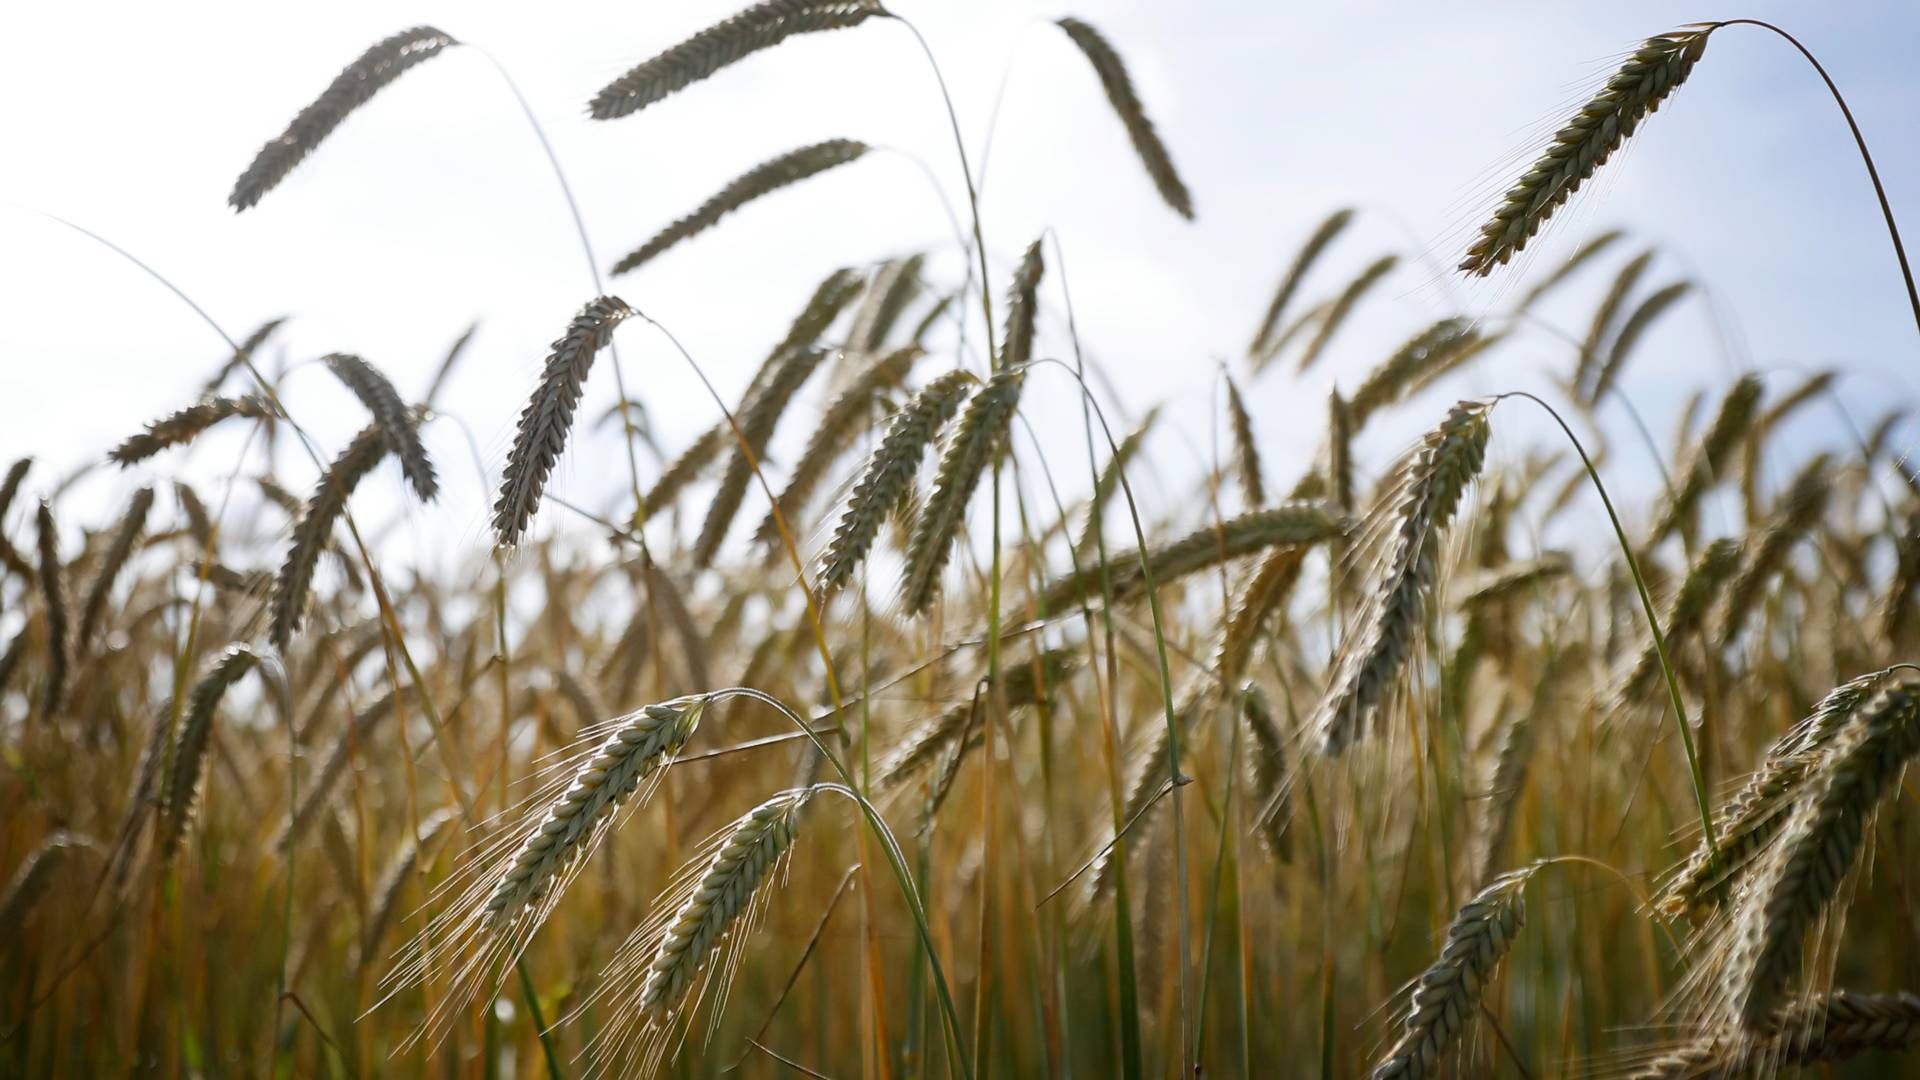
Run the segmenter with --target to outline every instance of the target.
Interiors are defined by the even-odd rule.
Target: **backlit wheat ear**
[[[189,442],[222,420],[238,417],[266,420],[274,415],[270,407],[259,398],[247,397],[210,397],[152,422],[139,434],[130,437],[109,452],[108,459],[123,468],[153,456],[165,449]]]
[[[1297,371],[1305,372],[1317,362],[1334,336],[1363,298],[1398,266],[1398,256],[1386,255],[1373,262],[1351,281],[1333,301],[1319,321],[1314,335],[1304,349],[1298,362]]]
[[[1843,1060],[1870,1050],[1901,1051],[1920,1049],[1920,997],[1911,993],[1869,994],[1836,989],[1826,995],[1785,1009],[1775,1022],[1778,1055],[1772,1059],[1785,1066]]]
[[[1037,289],[1045,270],[1041,240],[1036,239],[1026,250],[1014,274],[1008,293],[1008,306],[999,359],[1002,370],[1026,364],[1031,358],[1037,319]]]
[[[661,100],[758,51],[769,49],[793,35],[852,27],[872,17],[889,14],[876,0],[765,0],[701,31],[625,73],[602,88],[588,104],[593,119],[606,120],[627,116]]]
[[[1092,26],[1078,19],[1069,17],[1058,20],[1058,24],[1087,58],[1098,76],[1111,105],[1123,123],[1141,161],[1164,201],[1184,218],[1192,221],[1194,214],[1191,196],[1178,174],[1168,151],[1145,112],[1121,57],[1108,41]]]
[[[36,904],[54,882],[74,849],[93,846],[91,839],[61,831],[50,834],[21,864],[0,892],[0,924],[18,932]]]
[[[893,791],[922,773],[955,746],[964,733],[978,730],[981,712],[988,706],[984,684],[978,696],[956,705],[922,723],[905,734],[876,769],[873,785],[876,792]],[[1047,650],[1035,662],[1009,663],[1002,673],[1002,694],[1009,709],[1037,704],[1069,676],[1078,663],[1078,656],[1067,650]]]
[[[1565,577],[1574,570],[1570,557],[1566,552],[1548,551],[1533,559],[1517,561],[1480,575],[1460,592],[1458,602],[1461,608],[1470,609],[1499,602],[1523,590]]]
[[[214,541],[214,523],[204,503],[189,484],[181,480],[175,480],[172,485],[176,501],[182,514],[186,517],[190,534],[201,549],[211,549]]]
[[[423,853],[445,827],[456,819],[456,810],[448,806],[421,820],[417,834],[403,841],[381,874],[373,893],[373,903],[361,933],[358,965],[363,969],[378,951],[388,928],[396,917],[408,882],[417,875]]]
[[[1728,586],[1720,633],[1721,643],[1729,643],[1739,636],[1762,597],[1766,584],[1781,567],[1794,545],[1816,525],[1824,512],[1831,493],[1832,483],[1827,454],[1817,454],[1806,463],[1782,495],[1777,508],[1751,547],[1748,559]]]
[[[953,371],[934,379],[895,414],[886,433],[854,487],[831,542],[821,559],[817,578],[820,589],[829,590],[844,585],[867,554],[883,522],[906,495],[928,447],[960,407],[974,378],[965,371]]]
[[[1451,355],[1480,338],[1470,319],[1455,317],[1438,321],[1409,339],[1375,369],[1352,394],[1347,405],[1353,427],[1359,430],[1378,411],[1406,397],[1447,361]]]
[[[1402,468],[1383,506],[1390,530],[1371,593],[1354,628],[1342,644],[1333,680],[1308,722],[1326,755],[1335,756],[1363,735],[1397,687],[1404,665],[1425,622],[1425,613],[1438,572],[1441,541],[1464,492],[1480,471],[1490,433],[1487,402],[1460,402],[1422,442]]]
[[[848,338],[850,348],[871,354],[882,350],[904,311],[920,293],[925,284],[922,277],[925,260],[924,254],[916,253],[904,259],[890,259],[873,275],[865,300],[855,316]]]
[[[924,351],[912,346],[892,352],[871,363],[828,405],[777,500],[778,514],[791,524],[804,509],[832,465],[866,428],[865,418],[886,392],[902,383]],[[770,511],[755,532],[754,542],[771,547],[779,542],[779,531],[774,512]]]
[[[72,645],[71,625],[65,576],[58,552],[58,530],[49,502],[43,499],[39,502],[36,512],[37,569],[45,610],[48,660],[42,707],[49,714],[59,711],[65,703]]]
[[[673,246],[717,224],[725,215],[761,197],[862,157],[870,149],[865,143],[846,139],[832,139],[797,149],[765,162],[734,179],[693,211],[670,224],[615,264],[611,273],[618,275],[637,269]]]
[[[366,754],[368,741],[377,725],[396,712],[401,696],[390,690],[356,714],[341,733],[333,749],[317,774],[302,785],[301,800],[275,846],[283,852],[291,849],[333,804],[335,791],[355,752]]]
[[[1249,346],[1248,357],[1255,362],[1256,370],[1273,351],[1272,342],[1290,303],[1307,274],[1323,252],[1351,222],[1355,211],[1347,207],[1336,211],[1320,224],[1301,247],[1280,283]]]
[[[1235,472],[1241,488],[1243,500],[1249,508],[1258,508],[1267,501],[1259,451],[1254,434],[1252,421],[1237,385],[1230,376],[1226,379],[1229,426],[1233,444]]]
[[[738,432],[730,432],[734,450],[710,503],[709,511],[692,550],[693,564],[703,567],[712,564],[753,478],[754,471],[795,393],[810,378],[828,354],[824,350],[806,349],[789,354],[774,370],[767,382],[743,405],[737,417]]]
[[[1225,685],[1232,685],[1246,670],[1256,646],[1264,639],[1267,625],[1278,611],[1284,607],[1300,577],[1308,548],[1302,545],[1287,545],[1274,548],[1267,553],[1236,593],[1226,617],[1213,658],[1214,675]]]
[[[565,447],[571,429],[574,411],[584,392],[585,383],[597,352],[608,344],[616,327],[635,312],[619,297],[605,296],[588,302],[572,320],[565,335],[553,343],[541,379],[520,416],[513,446],[508,456],[492,519],[497,545],[510,548],[520,541],[539,506],[546,482]]]
[[[810,787],[780,792],[743,815],[715,839],[703,868],[685,880],[668,898],[679,901],[628,939],[602,977],[616,991],[618,1021],[588,1051],[591,1056],[622,1056],[635,1038],[647,1041],[646,1028],[659,1032],[676,1016],[697,1006],[716,977],[724,984],[731,974],[728,964],[717,962],[730,947],[739,947],[735,935],[749,926],[795,839],[799,814],[820,788]],[[646,1053],[650,1056],[663,1050],[657,1040]]]
[[[77,647],[83,650],[91,640],[103,615],[115,581],[143,535],[147,518],[154,501],[153,487],[142,487],[134,493],[106,551],[101,557],[81,609],[75,641]]]
[[[386,376],[360,357],[335,352],[323,358],[323,362],[368,410],[388,441],[389,449],[399,460],[405,477],[423,502],[432,502],[437,492],[437,479],[432,463],[419,437],[417,420]]]
[[[1097,532],[1102,525],[1105,512],[1112,504],[1113,495],[1119,488],[1124,472],[1131,466],[1159,418],[1160,411],[1157,406],[1149,409],[1133,429],[1123,436],[1098,474],[1087,501],[1087,509],[1081,532],[1075,544],[1076,550],[1089,551],[1096,546]]]
[[[1525,922],[1523,891],[1534,869],[1529,867],[1494,880],[1460,909],[1448,931],[1440,956],[1416,981],[1402,1035],[1371,1073],[1373,1080],[1414,1080],[1441,1075],[1444,1056],[1471,1023],[1485,992]]]
[[[1691,282],[1679,281],[1663,287],[1646,298],[1628,317],[1615,337],[1606,362],[1599,367],[1589,392],[1589,402],[1596,405],[1612,389],[1637,343],[1651,325],[1666,311],[1685,297],[1692,288]]]
[[[1580,351],[1571,385],[1572,391],[1583,400],[1604,358],[1603,347],[1639,279],[1651,264],[1656,252],[1649,249],[1638,254],[1621,267],[1596,309]]]
[[[1118,603],[1143,594],[1150,579],[1158,587],[1193,573],[1279,545],[1307,546],[1342,536],[1352,528],[1352,522],[1327,504],[1292,500],[1265,509],[1252,511],[1216,524],[1203,526],[1181,538],[1148,549],[1143,560],[1137,549],[1111,553],[1105,575],[1113,602]],[[1041,603],[1046,611],[1061,611],[1102,590],[1103,573],[1099,567],[1086,567],[1049,587]]]
[[[1724,470],[1732,452],[1751,427],[1764,391],[1763,385],[1757,376],[1743,376],[1727,393],[1714,419],[1700,441],[1692,446],[1676,469],[1674,484],[1661,498],[1649,543],[1657,543],[1676,529],[1689,530],[1700,498],[1717,481],[1724,477]]]
[[[1878,670],[1833,688],[1807,716],[1771,746],[1755,771],[1715,815],[1717,848],[1710,848],[1702,841],[1679,871],[1664,885],[1657,900],[1662,909],[1675,917],[1723,900],[1731,883],[1765,851],[1787,822],[1793,803],[1826,747],[1849,724],[1868,695],[1889,672]]]
[[[1661,622],[1667,648],[1673,650],[1702,634],[1708,616],[1725,583],[1739,569],[1744,549],[1740,541],[1720,538],[1709,545],[1694,562],[1662,614]],[[1616,712],[1628,706],[1647,703],[1658,691],[1662,674],[1658,652],[1650,636],[1622,675],[1616,678],[1611,710]]]
[[[3,479],[0,479],[0,519],[4,518],[33,464],[32,457],[21,457],[10,465]]]
[[[1731,1016],[1748,1031],[1765,1031],[1788,989],[1802,971],[1806,935],[1825,915],[1857,861],[1883,797],[1896,789],[1905,766],[1920,750],[1920,673],[1899,669],[1880,682],[1833,741],[1815,772],[1749,902],[1742,910],[1727,981]]]
[[[271,603],[270,641],[284,653],[303,621],[311,582],[321,553],[331,541],[333,530],[355,488],[388,453],[389,445],[383,430],[377,423],[362,430],[337,457],[318,481],[293,531],[293,540],[277,577]]]
[[[677,755],[697,728],[710,699],[703,695],[648,706],[621,719],[576,773],[571,784],[553,801],[522,841],[506,872],[497,880],[482,905],[486,925],[498,932],[525,916],[536,924],[559,898],[554,886],[596,847],[606,834],[605,825],[636,790]]]
[[[286,321],[286,317],[276,317],[261,324],[241,342],[238,348],[203,386],[203,394],[210,396],[216,394],[220,387],[233,372],[251,361],[255,352],[262,348]]]
[[[1287,737],[1276,720],[1267,696],[1257,685],[1249,683],[1239,693],[1239,714],[1252,743],[1245,749],[1249,805],[1262,808],[1254,824],[1256,834],[1272,855],[1284,862],[1292,860],[1290,822]]]
[[[1644,43],[1609,80],[1554,136],[1550,145],[1507,192],[1458,268],[1472,276],[1485,276],[1520,252],[1564,203],[1607,161],[1615,151],[1687,76],[1704,51],[1712,26],[1655,36]]]
[[[215,714],[226,691],[260,662],[259,656],[242,644],[229,645],[203,677],[192,687],[162,790],[161,813],[156,840],[158,853],[163,861],[171,858],[197,808]]]
[[[1623,230],[1613,229],[1602,233],[1586,243],[1564,262],[1527,291],[1515,306],[1515,312],[1526,312],[1534,303],[1566,281],[1575,273],[1626,235]]]
[[[344,120],[405,71],[458,43],[454,38],[432,27],[424,26],[409,29],[376,43],[346,68],[328,86],[315,101],[300,111],[283,134],[265,144],[236,182],[228,202],[237,212],[250,208],[275,187]]]
[[[1027,372],[1024,366],[999,371],[970,401],[938,464],[933,490],[918,516],[909,545],[901,595],[907,615],[926,613],[940,592],[941,576],[957,537],[963,532],[965,510],[986,471],[1006,441]],[[1011,332],[1014,317],[1010,312],[1008,325]]]

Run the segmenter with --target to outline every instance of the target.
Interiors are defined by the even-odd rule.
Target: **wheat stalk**
[[[1490,433],[1487,403],[1461,401],[1423,441],[1403,467],[1385,505],[1392,531],[1376,572],[1376,581],[1358,624],[1342,643],[1333,680],[1308,722],[1317,735],[1324,755],[1335,756],[1360,736],[1393,690],[1419,631],[1438,570],[1440,540],[1466,487],[1480,471]]]
[[[1056,21],[1092,65],[1116,114],[1121,120],[1144,167],[1164,201],[1185,219],[1193,220],[1194,212],[1191,195],[1179,176],[1168,151],[1145,112],[1122,59],[1109,42],[1094,27],[1077,18],[1067,17]]]
[[[614,329],[635,311],[618,297],[603,296],[588,302],[572,320],[565,334],[553,343],[540,380],[522,413],[503,474],[492,522],[498,546],[511,547],[519,542],[537,509],[548,478],[566,444],[576,408],[596,353],[610,342]]]
[[[963,371],[952,371],[933,380],[896,412],[886,433],[858,479],[830,543],[820,559],[817,580],[820,588],[827,591],[844,585],[867,554],[883,521],[902,501],[927,449],[943,427],[959,410],[974,377]]]
[[[419,437],[416,418],[385,375],[361,358],[350,354],[334,353],[323,357],[323,362],[367,409],[387,440],[389,449],[399,460],[405,477],[423,502],[431,502],[437,493],[438,483],[432,463]]]
[[[793,150],[758,165],[728,183],[694,210],[663,228],[641,246],[619,260],[611,270],[616,275],[627,273],[649,262],[673,246],[717,224],[724,216],[761,197],[862,157],[870,148],[864,143],[847,139],[831,139]]]
[[[623,74],[599,90],[588,105],[591,117],[601,121],[627,116],[661,100],[758,51],[769,49],[793,35],[853,27],[871,17],[889,15],[876,0],[765,0],[691,36]]]
[[[1520,252],[1564,203],[1588,180],[1684,80],[1703,53],[1712,26],[1652,37],[1630,56],[1604,87],[1563,125],[1544,152],[1509,189],[1468,250],[1459,268],[1471,276],[1485,276]]]
[[[1443,1057],[1464,1031],[1525,921],[1523,891],[1534,870],[1530,867],[1497,878],[1461,907],[1449,928],[1440,955],[1416,981],[1402,1035],[1370,1073],[1374,1080],[1411,1080],[1440,1075]]]
[[[459,43],[454,38],[432,27],[420,26],[396,34],[373,45],[342,71],[314,101],[299,112],[283,134],[265,144],[236,182],[227,202],[237,211],[247,210],[281,182],[290,171],[312,152],[340,123],[408,69]]]
[[[1310,269],[1324,251],[1351,222],[1355,211],[1343,207],[1321,222],[1301,247],[1280,282],[1248,349],[1248,357],[1258,362],[1273,354],[1272,339],[1291,301]]]

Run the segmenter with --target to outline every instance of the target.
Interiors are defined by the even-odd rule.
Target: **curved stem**
[[[776,697],[750,687],[736,687],[713,692],[711,698],[743,697],[760,702],[776,710],[799,728],[839,776],[845,785],[815,785],[837,791],[857,803],[869,828],[878,839],[913,919],[920,942],[929,959],[940,1004],[950,1053],[959,1065],[962,1076],[971,1080],[973,1072],[960,1047],[958,1016],[939,954],[932,938],[924,905],[915,886],[904,855],[892,832],[871,802],[857,790],[857,781],[841,759],[831,749],[812,724]]]
[[[1797,39],[1781,27],[1762,20],[1741,18],[1718,22],[1715,26],[1749,25],[1768,30],[1783,38],[1802,54],[1820,76],[1840,109],[1854,139],[1879,203],[1902,275],[1916,324],[1916,329],[1920,331],[1920,296],[1886,192],[1861,130],[1841,92],[1820,61]]]
[[[1513,391],[1495,396],[1494,404],[1509,397],[1529,400],[1538,405],[1552,417],[1575,448],[1605,507],[1649,624],[1650,634],[1667,686],[1676,724],[1684,749],[1706,845],[1710,853],[1717,854],[1718,849],[1702,771],[1676,677],[1653,603],[1638,561],[1611,499],[1592,461],[1571,428],[1555,409],[1538,396],[1525,391]]]

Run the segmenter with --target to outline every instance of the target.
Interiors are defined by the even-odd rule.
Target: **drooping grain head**
[[[1509,189],[1458,267],[1471,276],[1485,276],[1520,252],[1568,199],[1586,182],[1686,78],[1704,51],[1711,25],[1650,38],[1555,135],[1547,149]]]
[[[300,111],[283,134],[265,144],[237,180],[228,201],[237,213],[255,205],[352,113],[407,70],[459,43],[454,38],[432,27],[422,26],[409,29],[376,43],[340,73],[315,101]]]
[[[1057,20],[1060,26],[1092,65],[1116,114],[1120,118],[1143,165],[1164,201],[1185,219],[1192,220],[1195,215],[1191,196],[1176,170],[1169,153],[1144,109],[1121,57],[1103,35],[1084,21],[1070,17]]]

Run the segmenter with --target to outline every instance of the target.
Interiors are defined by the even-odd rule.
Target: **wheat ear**
[[[1514,308],[1515,312],[1524,312],[1530,309],[1534,303],[1566,281],[1581,268],[1619,241],[1625,234],[1623,230],[1615,229],[1603,232],[1591,239],[1566,260],[1528,290]]]
[[[1068,17],[1056,21],[1092,65],[1116,114],[1121,120],[1144,167],[1164,201],[1185,219],[1193,220],[1194,212],[1191,195],[1179,176],[1168,151],[1145,112],[1120,55],[1094,27],[1079,19]]]
[[[1326,249],[1351,222],[1355,212],[1349,208],[1341,208],[1321,222],[1301,247],[1280,282],[1248,349],[1248,357],[1258,363],[1273,353],[1272,340],[1290,303],[1310,269]]]
[[[293,540],[277,577],[271,602],[270,641],[284,653],[304,618],[310,584],[321,553],[331,539],[335,523],[345,510],[347,500],[362,479],[388,454],[389,446],[382,428],[376,424],[363,429],[336,458],[317,483],[293,531]]]
[[[205,755],[210,744],[215,713],[227,690],[260,662],[257,654],[243,644],[230,644],[191,690],[164,782],[157,840],[158,851],[163,861],[172,856],[196,810],[205,771]]]
[[[1648,296],[1626,319],[1614,339],[1605,362],[1599,366],[1588,394],[1589,404],[1597,404],[1613,388],[1639,340],[1659,317],[1686,296],[1693,289],[1690,282],[1680,281],[1665,286]]]
[[[109,452],[108,459],[123,468],[146,459],[168,448],[189,442],[222,420],[237,417],[267,420],[274,415],[270,407],[257,397],[210,397],[149,423],[142,432],[128,438]]]
[[[869,150],[868,144],[848,139],[832,139],[793,150],[758,165],[731,181],[694,210],[665,227],[613,266],[612,273],[618,275],[637,269],[672,247],[715,225],[726,215],[759,198],[860,158]]]
[[[75,641],[77,647],[83,649],[91,640],[103,615],[115,581],[129,559],[144,532],[146,522],[155,498],[154,488],[147,486],[137,490],[130,498],[126,509],[107,549],[102,555],[82,605]]]
[[[874,789],[879,793],[894,790],[915,777],[957,745],[963,735],[975,729],[985,702],[986,689],[982,687],[979,694],[921,723],[904,735],[875,771]],[[1001,691],[1008,709],[1035,705],[1069,676],[1078,662],[1078,656],[1067,650],[1047,650],[1036,661],[1006,664],[1002,673]]]
[[[691,553],[694,564],[703,567],[711,564],[747,492],[758,463],[792,397],[813,374],[828,354],[823,350],[805,349],[792,352],[776,367],[767,382],[744,403],[737,418],[738,430],[732,437],[735,444]]]
[[[1662,614],[1665,642],[1670,651],[1701,634],[1707,617],[1724,584],[1739,569],[1744,549],[1740,541],[1724,537],[1710,544],[1695,560]],[[1621,676],[1617,678],[1611,709],[1617,711],[1628,706],[1646,702],[1657,692],[1661,676],[1660,657],[1650,637]]]
[[[1655,523],[1648,540],[1655,544],[1676,529],[1688,530],[1701,496],[1721,477],[1729,456],[1753,425],[1755,414],[1764,392],[1764,387],[1758,376],[1748,375],[1743,377],[1728,391],[1706,433],[1689,449],[1676,470],[1674,485],[1664,493],[1655,514]]]
[[[398,33],[373,45],[344,69],[314,101],[299,112],[283,134],[265,144],[237,180],[227,202],[237,211],[247,210],[280,183],[291,170],[312,152],[340,123],[408,69],[459,43],[454,38],[430,26],[420,26]]]
[[[286,317],[277,317],[268,320],[257,327],[240,344],[238,348],[204,384],[202,392],[206,395],[213,395],[233,372],[252,360],[253,354],[262,347],[278,330],[287,321]]]
[[[58,551],[58,532],[49,501],[42,499],[36,508],[36,530],[38,577],[44,603],[48,660],[43,701],[44,711],[50,715],[64,706],[72,645],[71,622],[65,577]]]
[[[1356,430],[1364,426],[1374,413],[1404,398],[1424,382],[1429,374],[1446,363],[1452,354],[1480,338],[1470,319],[1455,317],[1440,320],[1414,335],[1369,374],[1348,400],[1351,422]]]
[[[1261,465],[1261,459],[1253,428],[1253,423],[1238,386],[1229,375],[1226,379],[1229,426],[1233,444],[1235,473],[1240,485],[1244,503],[1250,508],[1258,508],[1266,503],[1266,492]]]
[[[919,470],[922,459],[942,428],[958,411],[974,378],[965,371],[952,371],[931,381],[894,415],[886,433],[858,479],[830,543],[821,558],[816,581],[824,591],[844,585],[867,554],[884,520],[899,504]]]
[[[1239,696],[1239,715],[1253,743],[1245,753],[1249,804],[1261,808],[1254,824],[1255,834],[1273,856],[1285,862],[1292,858],[1289,795],[1288,756],[1286,735],[1278,724],[1267,696],[1256,684],[1248,683],[1241,690]]]
[[[1826,454],[1817,454],[1805,464],[1782,495],[1777,508],[1750,549],[1749,557],[1729,585],[1720,630],[1721,644],[1728,644],[1739,636],[1762,597],[1767,583],[1782,566],[1793,546],[1815,526],[1824,512],[1831,493],[1830,460]]]
[[[395,713],[403,692],[389,691],[355,715],[340,735],[326,762],[308,785],[303,785],[300,802],[274,846],[282,852],[291,850],[305,833],[333,804],[335,791],[356,749],[364,753],[366,743],[379,723]]]
[[[1770,747],[1757,769],[1716,814],[1717,847],[1710,848],[1703,841],[1663,888],[1656,901],[1667,914],[1677,916],[1724,899],[1730,882],[1750,866],[1780,832],[1822,751],[1850,722],[1868,694],[1888,672],[1878,670],[1835,687],[1806,716]]]
[[[1556,132],[1549,146],[1508,191],[1467,252],[1459,268],[1471,276],[1485,276],[1520,252],[1549,219],[1609,158],[1685,79],[1704,51],[1712,27],[1680,31],[1648,39],[1586,104]]]
[[[1784,993],[1802,971],[1806,935],[1826,913],[1855,864],[1883,797],[1897,786],[1901,771],[1920,750],[1920,674],[1900,669],[1879,683],[1836,737],[1810,780],[1811,787],[1796,805],[1776,852],[1739,917],[1737,936],[1727,978],[1728,1003],[1736,1021],[1749,1031],[1765,1030]]]
[[[791,522],[802,512],[835,461],[865,429],[863,419],[887,391],[901,384],[924,352],[915,345],[888,353],[866,366],[824,410],[819,423],[797,461],[776,502],[778,516]],[[754,533],[754,542],[771,547],[779,542],[778,519],[771,510]]]
[[[1480,471],[1490,433],[1487,402],[1460,402],[1425,439],[1406,462],[1386,505],[1391,531],[1375,582],[1358,624],[1342,644],[1333,680],[1308,722],[1325,755],[1336,756],[1361,735],[1391,695],[1419,631],[1439,568],[1440,542],[1466,488]]]
[[[1105,575],[1115,604],[1143,594],[1149,580],[1160,587],[1193,573],[1280,545],[1303,546],[1323,542],[1348,533],[1353,523],[1327,504],[1308,501],[1289,501],[1200,528],[1176,540],[1147,550],[1144,559],[1136,549],[1110,554]],[[1103,571],[1098,567],[1086,567],[1047,588],[1041,604],[1048,611],[1062,611],[1102,589]]]
[[[875,272],[867,289],[867,298],[855,315],[848,337],[850,347],[865,353],[880,352],[905,310],[919,294],[924,284],[922,277],[925,260],[924,254],[916,253],[903,259],[889,259]]]
[[[403,401],[387,377],[362,358],[348,354],[334,353],[323,358],[323,362],[366,408],[382,431],[390,450],[400,461],[404,475],[422,502],[431,502],[437,494],[438,481],[432,463],[419,436],[417,418]]]
[[[793,35],[852,27],[871,17],[889,14],[876,0],[765,0],[691,36],[623,74],[599,90],[588,105],[591,117],[600,120],[616,119],[637,112],[754,53],[773,47]]]
[[[1402,1035],[1372,1071],[1373,1080],[1413,1080],[1440,1075],[1443,1057],[1466,1029],[1525,920],[1523,892],[1534,868],[1526,868],[1495,879],[1462,907],[1448,929],[1440,956],[1416,981]]]
[[[737,922],[747,914],[760,890],[773,879],[775,868],[793,843],[797,816],[815,792],[812,787],[779,793],[745,814],[726,833],[687,896],[664,927],[637,1002],[640,1011],[658,1016],[677,1009]]]
[[[566,444],[576,409],[597,351],[609,344],[614,329],[635,311],[619,297],[605,296],[589,301],[571,321],[565,334],[553,343],[540,380],[520,416],[513,446],[509,453],[494,511],[492,523],[498,545],[509,548],[520,541],[538,507],[548,478]]]
[[[1638,254],[1620,268],[1596,309],[1581,347],[1571,385],[1572,393],[1583,398],[1599,366],[1604,361],[1603,348],[1634,288],[1653,260],[1655,252],[1649,249]]]
[[[1024,367],[1003,368],[970,401],[940,459],[933,490],[917,518],[908,548],[901,593],[908,616],[927,612],[940,591],[941,575],[957,537],[961,535],[965,510],[983,475],[1006,441],[1027,371]],[[1010,330],[1015,316],[1009,313]]]
[[[693,696],[648,706],[620,719],[524,838],[511,862],[481,905],[487,925],[499,932],[531,910],[536,920],[558,897],[552,893],[554,884],[596,847],[605,834],[604,825],[642,783],[670,762],[694,733],[710,699],[705,696]]]
[[[1390,254],[1377,259],[1352,280],[1333,301],[1319,321],[1314,335],[1305,347],[1298,362],[1297,370],[1303,372],[1309,369],[1322,355],[1334,336],[1363,298],[1396,268],[1399,261],[1398,256]]]

